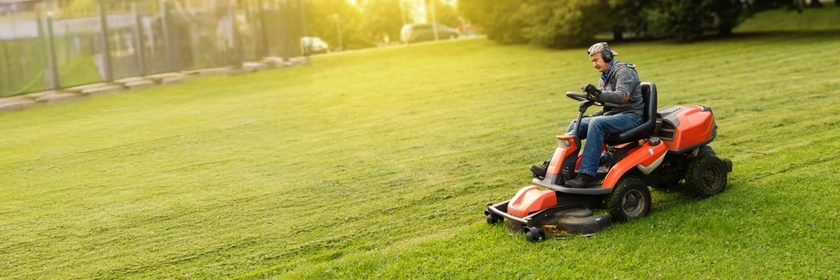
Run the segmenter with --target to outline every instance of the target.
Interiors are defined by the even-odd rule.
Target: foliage
[[[755,12],[781,7],[798,8],[797,4],[788,0],[743,1],[737,0],[624,0],[578,1],[510,0],[498,2],[490,2],[474,0],[459,1],[459,9],[464,16],[483,28],[490,39],[506,43],[517,43],[526,42],[552,47],[563,47],[574,46],[590,40],[598,33],[611,32],[616,40],[622,40],[625,31],[635,36],[672,38],[682,41],[691,41],[711,32],[723,35],[731,34],[732,30]]]
[[[577,0],[563,1],[540,0],[529,0],[522,6],[521,17],[526,19],[527,26],[523,31],[532,44],[537,44],[549,47],[566,47],[579,46],[593,41],[595,34],[609,26],[609,18],[605,17],[603,11],[607,10],[606,1]]]
[[[710,23],[715,19],[708,11],[712,10],[710,1],[717,1],[713,0],[698,1],[694,0],[659,0],[653,6],[648,14],[650,23],[651,33],[659,37],[670,37],[679,40],[689,41],[702,36],[705,31],[711,28]]]
[[[364,15],[362,22],[362,29],[368,37],[381,42],[386,34],[390,41],[398,41],[400,37],[400,30],[403,24],[403,10],[401,6],[401,0],[368,0],[363,3],[362,8]]]
[[[363,15],[357,6],[351,4],[344,0],[319,0],[317,1],[307,1],[306,18],[310,36],[320,37],[327,42],[330,48],[357,49],[372,46],[374,41],[365,35],[361,30],[362,26]],[[343,46],[339,46],[339,39],[341,39]]]
[[[641,0],[609,0],[611,25],[614,40],[622,40],[625,32],[628,32],[637,37],[643,37],[648,35],[647,11],[645,8],[649,5],[651,1]]]
[[[447,4],[440,0],[434,0],[435,16],[436,22],[451,27],[458,27],[461,23],[461,21],[458,12],[454,7]],[[427,15],[429,17],[428,22],[432,22],[430,11]],[[431,8],[430,4],[427,8]]]
[[[458,9],[462,16],[472,22],[472,23],[481,27],[481,31],[486,34],[489,39],[504,43],[525,43],[529,41],[522,30],[528,27],[526,21],[519,13],[522,0],[501,0],[497,1],[473,0],[459,0],[458,5]]]

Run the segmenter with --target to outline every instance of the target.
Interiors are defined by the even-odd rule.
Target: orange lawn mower
[[[587,109],[592,105],[603,106],[594,96],[573,92],[566,93],[567,97],[580,102],[576,125],[570,133],[556,137],[559,143],[551,159],[543,165],[546,170],[545,176],[534,175],[533,184],[520,189],[511,200],[494,204],[489,202],[485,214],[488,224],[495,224],[507,220],[507,229],[516,232],[523,232],[528,240],[535,242],[545,240],[547,231],[560,237],[577,234],[590,235],[608,228],[614,221],[619,222],[646,216],[651,209],[651,196],[648,186],[664,190],[682,189],[703,198],[715,195],[723,191],[726,185],[728,173],[732,171],[732,161],[718,158],[708,144],[714,140],[717,128],[711,108],[697,105],[670,106],[657,110],[657,92],[654,83],[641,83],[644,106],[644,124],[623,133],[605,135],[600,165],[596,177],[599,183],[589,188],[572,188],[564,186],[564,182],[576,177],[579,168],[581,140],[577,133],[581,121]],[[610,214],[598,214],[590,209],[603,209]]]

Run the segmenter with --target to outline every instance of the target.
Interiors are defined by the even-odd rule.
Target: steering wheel
[[[576,92],[568,92],[567,91],[566,96],[574,100],[582,102],[592,102],[593,105],[599,106],[603,106],[603,103],[592,96],[587,94],[584,94]]]

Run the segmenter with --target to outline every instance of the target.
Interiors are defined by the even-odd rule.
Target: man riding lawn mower
[[[728,172],[732,170],[731,160],[718,158],[708,144],[716,137],[716,126],[711,108],[693,105],[673,106],[656,110],[656,86],[652,83],[641,83],[645,101],[644,120],[642,125],[624,133],[606,135],[595,185],[587,188],[569,188],[564,183],[576,176],[579,164],[581,141],[577,134],[577,127],[569,134],[557,136],[558,146],[547,166],[545,175],[534,178],[531,185],[520,189],[511,200],[495,204],[489,203],[485,214],[488,223],[494,224],[507,219],[510,227],[522,229],[530,241],[539,241],[545,239],[545,232],[542,227],[547,226],[569,233],[591,234],[604,229],[611,224],[611,220],[622,221],[647,215],[651,206],[651,197],[648,186],[665,190],[676,188],[681,180],[685,180],[684,189],[699,197],[704,198],[720,193],[726,186]],[[577,124],[579,124],[587,108],[593,105],[601,105],[593,96],[570,92],[566,96],[580,102]],[[609,215],[594,215],[590,208],[601,208],[608,210]]]
[[[570,92],[565,95],[579,102],[579,113],[567,134],[557,136],[558,146],[550,160],[545,162],[542,167],[532,168],[534,175],[533,184],[520,189],[511,200],[495,204],[489,202],[485,214],[488,223],[494,224],[507,219],[508,228],[524,231],[529,241],[545,240],[545,228],[557,233],[580,234],[593,234],[610,226],[611,220],[622,221],[647,215],[651,206],[651,197],[648,186],[668,190],[678,187],[681,181],[685,180],[684,189],[702,198],[720,193],[726,186],[728,172],[732,170],[731,160],[718,158],[708,144],[714,140],[717,127],[710,107],[693,105],[671,106],[657,110],[657,92],[654,83],[638,83],[641,93],[641,124],[624,131],[605,134],[599,149],[587,151],[596,153],[595,174],[583,173],[582,164],[585,155],[580,153],[582,136],[578,133],[586,111],[591,106],[605,106],[605,102],[600,98],[600,90],[584,87],[585,94]],[[607,54],[610,61],[615,53],[604,43],[600,43],[597,55]],[[604,208],[610,215],[594,213],[590,208]],[[601,72],[607,72],[616,64],[612,63]],[[606,83],[602,80],[600,88]]]

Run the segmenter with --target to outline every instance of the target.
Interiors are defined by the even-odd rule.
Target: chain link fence
[[[244,61],[258,61],[265,57],[291,58],[303,55],[299,41],[305,31],[301,0],[89,0],[93,5],[74,7],[73,1],[59,0],[37,1],[20,1],[14,4],[0,4],[0,97],[102,82],[110,82],[125,78],[172,72],[221,67],[241,67]]]

